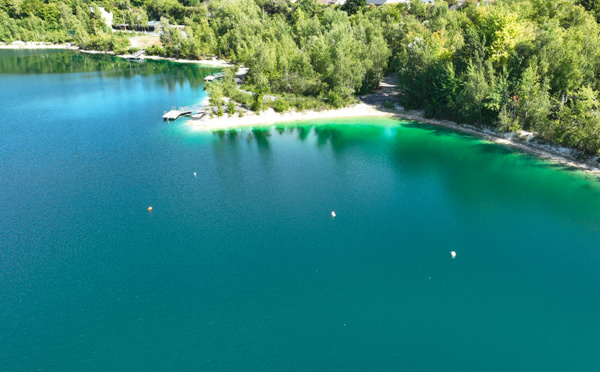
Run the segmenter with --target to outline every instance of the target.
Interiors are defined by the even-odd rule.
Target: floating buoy
[[[192,173],[194,174],[194,177],[196,177],[196,172]]]
[[[332,211],[331,214],[332,218],[336,217],[336,215],[335,211]]]
[[[152,211],[153,208],[150,206],[149,208],[148,206],[148,211]]]
[[[456,252],[454,251],[452,251],[450,252],[452,259],[455,259],[456,255]]]

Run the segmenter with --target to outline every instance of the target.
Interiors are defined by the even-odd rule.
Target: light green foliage
[[[253,100],[251,106],[251,110],[257,113],[259,113],[265,109],[264,96],[262,93],[255,93],[253,97]]]
[[[235,112],[236,108],[236,106],[233,100],[229,100],[228,104],[227,105],[227,112],[229,117],[232,117]]]
[[[273,109],[277,112],[281,113],[285,112],[289,110],[289,103],[285,100],[281,98],[277,98],[274,102],[273,105]]]
[[[209,104],[212,106],[216,106],[220,107],[223,102],[223,87],[221,82],[218,81],[214,82],[210,82],[206,84],[205,89],[209,95]]]
[[[38,0],[0,0],[0,41],[9,42],[16,40],[29,41],[58,42],[74,42],[80,45],[84,44],[104,30],[105,25],[98,13],[92,13],[98,7],[93,3],[87,4],[80,0],[76,0],[66,3],[61,1],[48,3]]]
[[[519,121],[526,127],[535,129],[541,132],[545,128],[548,116],[550,113],[550,99],[546,84],[542,84],[538,75],[536,66],[529,66],[523,73],[520,81],[516,88],[516,95],[514,100],[518,102],[516,108]]]
[[[518,44],[533,39],[533,28],[530,22],[519,19],[518,15],[507,6],[499,6],[497,7],[478,7],[473,17],[480,32],[486,39],[488,43],[488,53],[492,62],[499,66],[506,65],[511,52],[515,49]]]
[[[223,88],[223,94],[227,97],[233,97],[237,95],[239,89],[235,81],[235,72],[234,68],[225,68],[225,75],[222,79],[220,83]]]
[[[186,47],[184,38],[180,32],[177,28],[171,26],[167,18],[163,17],[160,22],[162,26],[163,32],[160,37],[160,40],[165,50],[168,55],[172,55],[178,58],[182,55],[182,50]]]
[[[600,28],[593,14],[586,12],[584,8],[566,0],[514,0],[509,2],[499,1],[491,5],[470,6],[464,11],[450,12],[436,5],[418,5],[400,20],[400,24],[384,35],[393,53],[392,64],[398,71],[402,103],[408,108],[424,109],[427,115],[470,123],[496,126],[502,130],[526,129],[536,131],[541,137],[575,147],[588,154],[595,154],[600,149],[597,95],[600,85]]]
[[[558,125],[555,129],[557,138],[567,145],[578,149],[587,153],[595,153],[600,155],[599,151],[600,147],[600,105],[598,101],[598,92],[587,86],[583,86],[577,91],[568,95],[567,101],[558,114],[558,119],[562,125]]]

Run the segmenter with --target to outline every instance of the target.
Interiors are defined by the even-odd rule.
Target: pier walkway
[[[174,120],[182,116],[192,115],[194,111],[195,112],[202,111],[205,109],[204,105],[199,104],[197,105],[193,105],[180,107],[176,108],[174,105],[169,112],[164,111],[163,118],[165,120]]]

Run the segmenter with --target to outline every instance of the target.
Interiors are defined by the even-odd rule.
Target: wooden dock
[[[175,120],[182,116],[186,116],[191,115],[195,112],[203,111],[206,108],[202,105],[191,105],[189,106],[179,107],[177,108],[173,106],[171,110],[167,112],[165,111],[163,115],[163,120]]]

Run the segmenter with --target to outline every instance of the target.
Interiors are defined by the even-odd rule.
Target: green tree
[[[260,93],[255,93],[253,98],[254,98],[251,106],[251,110],[257,113],[259,113],[264,110],[264,94]]]
[[[232,117],[236,110],[236,106],[232,99],[230,99],[227,104],[227,112],[229,117]]]
[[[223,91],[222,84],[217,81],[215,82],[208,82],[205,87],[205,89],[209,95],[209,105],[214,106],[220,107],[223,102]]]

